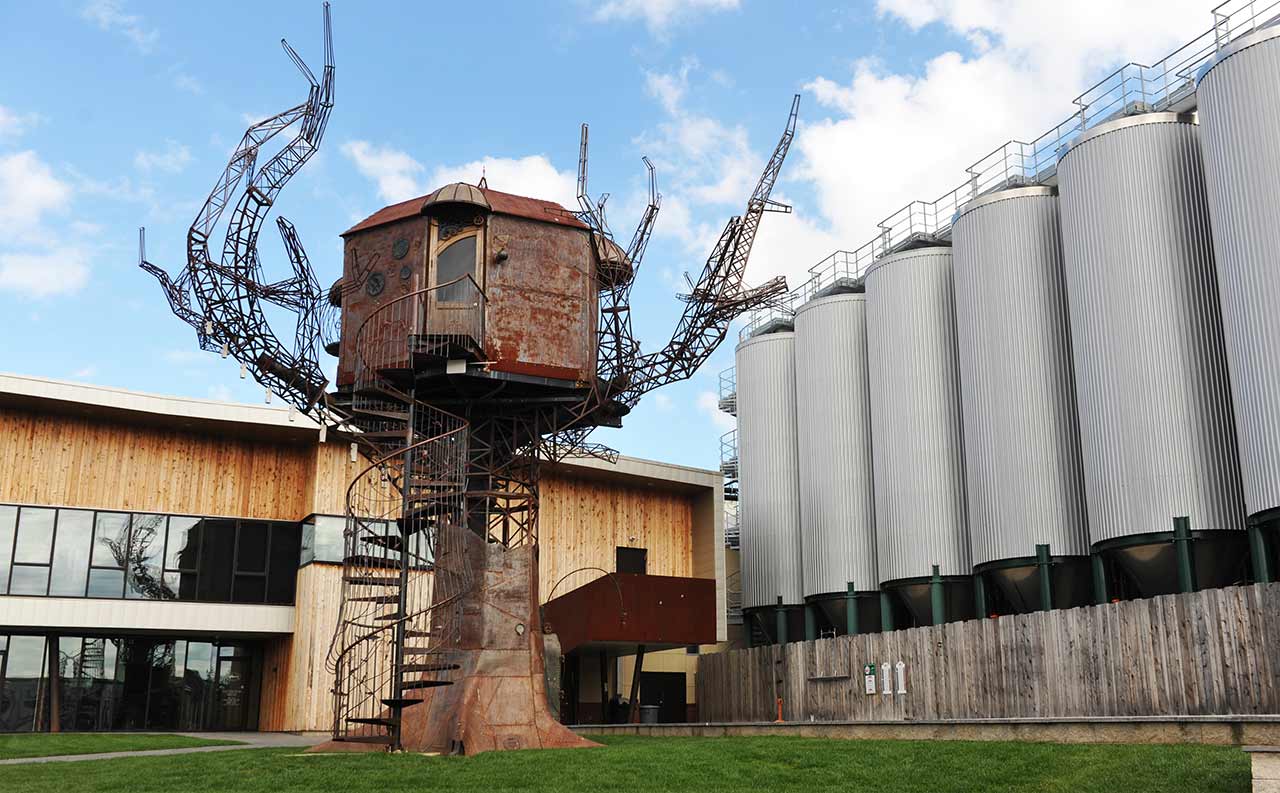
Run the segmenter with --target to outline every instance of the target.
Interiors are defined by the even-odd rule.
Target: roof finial
[[[488,188],[487,183],[486,170],[485,166],[482,166],[482,176],[477,185],[477,187],[483,190]]]

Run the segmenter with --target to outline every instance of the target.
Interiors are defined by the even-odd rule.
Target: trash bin
[[[640,705],[640,724],[659,724],[659,711],[660,709],[658,705]]]

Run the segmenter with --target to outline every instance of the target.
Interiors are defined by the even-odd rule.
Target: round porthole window
[[[366,292],[368,296],[375,297],[381,294],[385,288],[385,277],[382,273],[376,272],[369,275],[366,284]]]
[[[394,259],[398,260],[403,258],[407,255],[410,246],[408,239],[401,238],[394,241],[392,248],[392,254]]]

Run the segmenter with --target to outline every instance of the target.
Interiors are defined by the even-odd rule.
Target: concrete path
[[[183,754],[235,750],[290,747],[304,748],[323,742],[329,735],[308,735],[273,732],[190,732],[186,733],[171,733],[197,738],[240,741],[240,744],[115,752],[23,758],[0,760],[0,766],[35,763],[66,762],[108,759],[124,757],[178,755]]]

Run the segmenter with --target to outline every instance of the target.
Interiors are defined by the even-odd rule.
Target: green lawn
[[[58,734],[36,733],[0,734],[0,760],[18,758],[105,753],[109,752],[180,748],[237,744],[242,742],[227,740],[214,740],[167,734],[109,733],[66,733]]]
[[[746,738],[655,738],[616,736],[600,749],[492,753],[470,758],[375,754],[299,755],[292,749],[264,749],[42,765],[0,767],[0,790],[39,792],[181,790],[194,787],[222,791],[342,790],[346,793],[442,790],[632,791],[637,790],[751,790],[763,793],[780,789],[871,791],[1033,791],[1151,793],[1160,791],[1246,793],[1250,788],[1247,756],[1238,748],[1191,745],[1167,746],[1065,745],[991,742],[849,741],[782,737]]]

